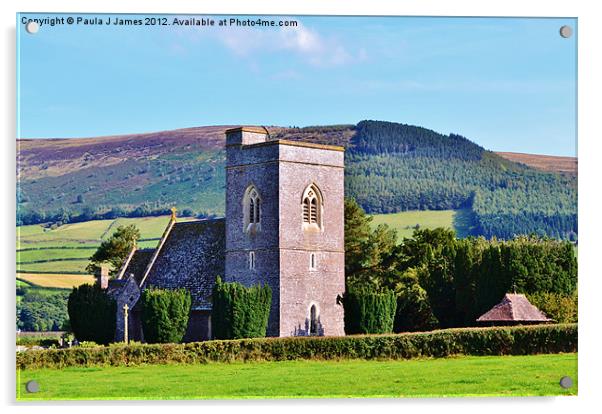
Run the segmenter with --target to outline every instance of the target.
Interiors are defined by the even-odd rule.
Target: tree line
[[[16,220],[17,226],[26,225],[50,223],[50,225],[59,226],[71,223],[78,223],[93,220],[99,220],[114,219],[122,217],[130,218],[163,216],[171,214],[171,205],[166,205],[158,207],[153,207],[147,204],[144,204],[139,206],[131,208],[125,208],[118,206],[107,208],[92,209],[91,207],[86,206],[81,213],[62,208],[56,211],[45,211],[17,209]],[[203,212],[196,212],[189,208],[185,208],[178,212],[178,216],[185,217],[210,218],[215,215]]]
[[[519,236],[506,241],[481,237],[456,238],[453,230],[443,228],[415,230],[413,236],[398,243],[395,231],[384,224],[372,229],[370,225],[371,219],[354,200],[346,199],[345,208],[346,291],[394,292],[397,297],[397,305],[393,328],[395,332],[441,328],[474,326],[478,317],[499,302],[506,293],[514,291],[531,295],[547,295],[576,307],[577,263],[573,246],[570,242],[534,236]]]

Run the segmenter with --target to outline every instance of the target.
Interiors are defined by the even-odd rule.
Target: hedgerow
[[[310,337],[266,338],[210,341],[182,344],[137,344],[133,345],[117,344],[102,347],[28,351],[17,353],[17,367],[21,369],[46,368],[61,368],[73,366],[112,366],[150,364],[170,364],[177,363],[192,364],[214,362],[257,361],[274,361],[308,359],[328,360],[335,359],[400,359],[426,357],[443,357],[455,355],[520,355],[571,352],[577,352],[577,324],[572,324],[452,329],[420,333],[334,337]]]

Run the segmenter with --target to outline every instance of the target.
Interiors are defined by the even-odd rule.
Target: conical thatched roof
[[[552,320],[546,317],[538,308],[531,304],[523,294],[511,294],[507,293],[500,303],[496,305],[490,310],[478,318],[476,322],[502,322],[506,323],[513,322],[551,322]]]

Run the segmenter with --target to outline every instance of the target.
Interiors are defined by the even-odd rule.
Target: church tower
[[[241,127],[226,130],[226,230],[225,281],[239,281],[247,286],[259,283],[269,285],[272,290],[272,304],[268,325],[268,336],[344,335],[343,308],[338,299],[344,292],[344,153],[342,147],[272,139],[265,128]]]

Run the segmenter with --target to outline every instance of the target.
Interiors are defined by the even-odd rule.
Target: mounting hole
[[[571,377],[567,376],[563,376],[560,380],[560,386],[565,389],[571,388],[573,385],[573,381]]]
[[[573,30],[571,26],[565,25],[560,28],[559,32],[562,38],[568,38],[572,36]]]
[[[38,23],[34,21],[30,21],[26,24],[25,28],[28,33],[33,34],[37,33],[39,31],[40,27]]]
[[[31,380],[26,383],[26,389],[28,393],[37,393],[39,390],[39,384],[38,382],[34,380]]]

